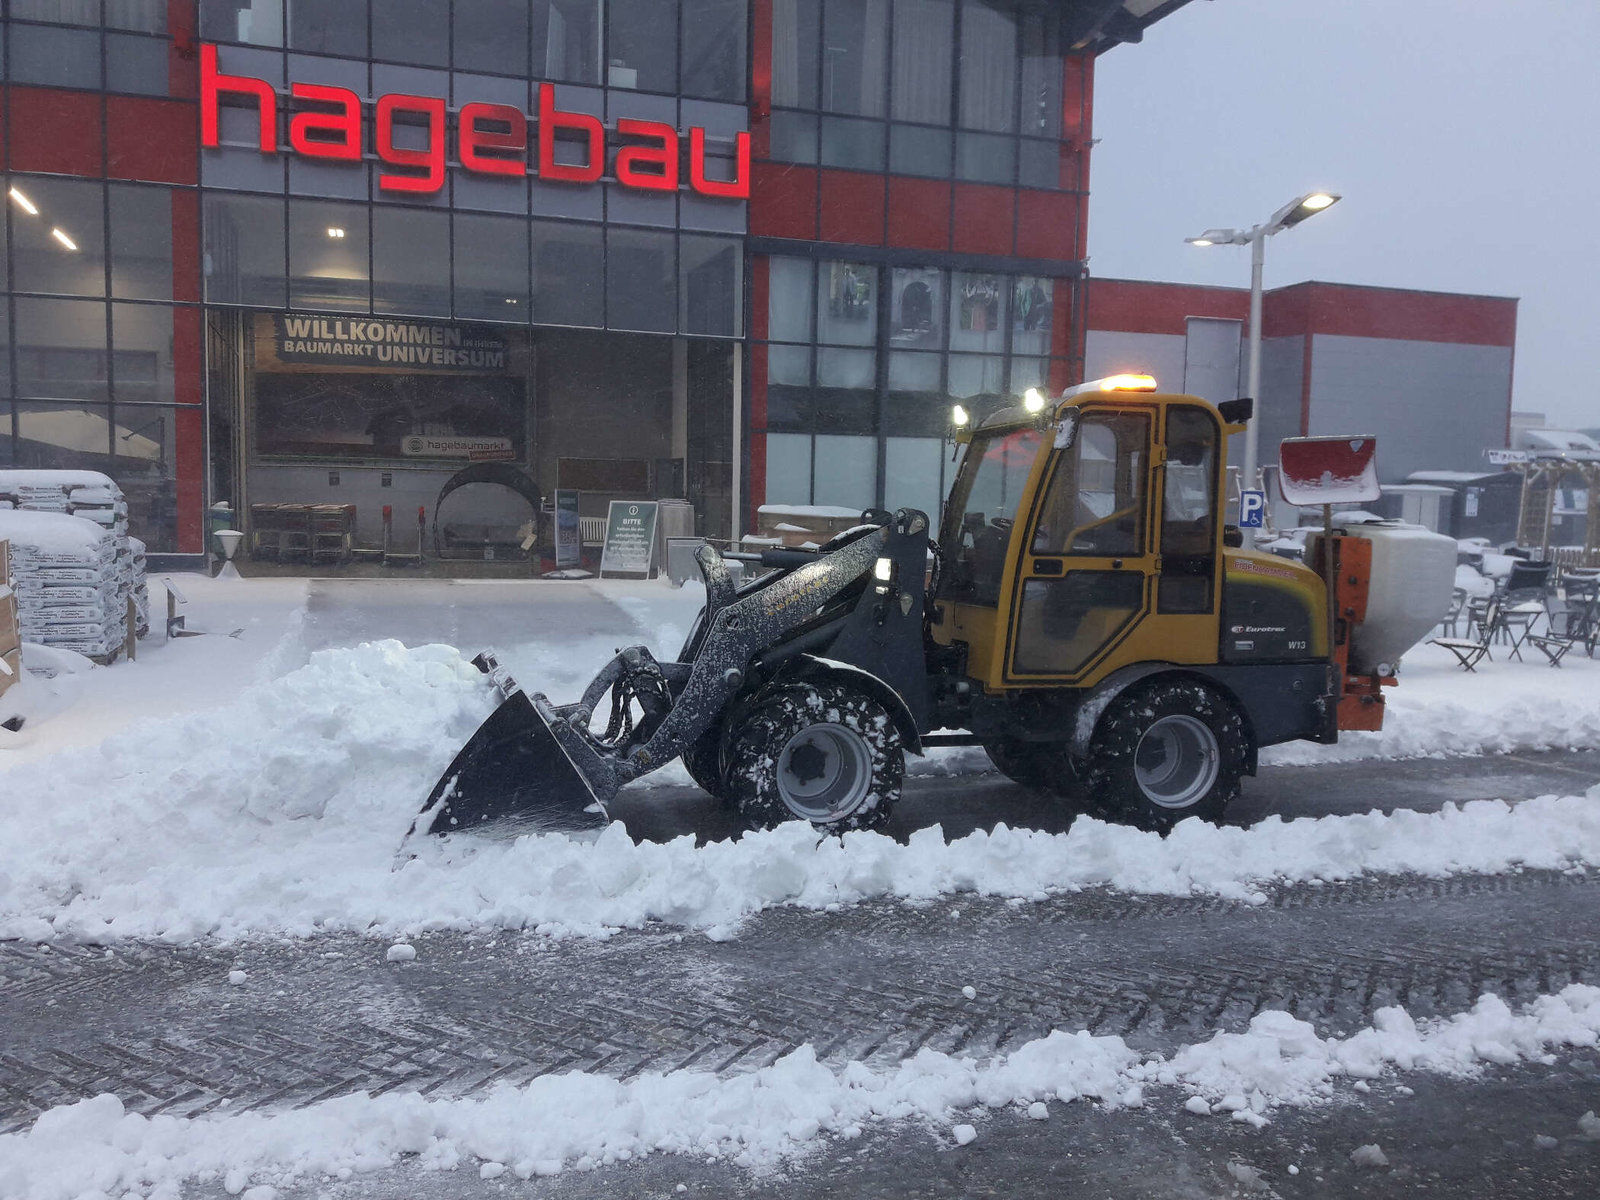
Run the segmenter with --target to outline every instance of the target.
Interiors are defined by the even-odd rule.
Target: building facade
[[[209,506],[291,502],[354,504],[361,539],[374,539],[381,509],[427,508],[464,465],[494,461],[602,507],[608,498],[688,497],[705,535],[737,535],[761,503],[936,506],[948,405],[992,403],[1031,384],[1063,385],[1081,374],[1081,285],[1094,54],[1138,34],[1179,3],[968,0],[6,0],[4,15],[5,288],[0,315],[0,464],[103,468],[129,493],[134,529],[157,555],[203,553]],[[458,501],[462,528],[514,521],[520,496]]]

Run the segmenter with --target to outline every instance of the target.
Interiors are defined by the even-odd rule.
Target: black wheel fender
[[[780,673],[774,683],[780,687],[783,683],[802,680],[814,684],[831,682],[860,691],[870,696],[885,708],[899,733],[904,749],[919,756],[924,753],[920,732],[908,704],[892,686],[875,674],[854,665],[809,654],[801,654],[794,667]]]

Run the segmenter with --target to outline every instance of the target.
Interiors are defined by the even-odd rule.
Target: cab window
[[[1052,476],[1032,542],[1034,555],[1067,555],[1097,557],[1133,557],[1142,554],[1146,521],[1146,456],[1148,452],[1150,417],[1144,413],[1088,413],[1079,424],[1073,445],[1061,455]]]
[[[1040,430],[1031,427],[987,436],[979,435],[970,443],[948,514],[953,519],[942,532],[946,581],[940,589],[941,595],[955,601],[993,606],[997,603],[1011,534],[1019,503],[1044,437]]]

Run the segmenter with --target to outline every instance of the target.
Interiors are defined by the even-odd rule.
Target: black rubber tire
[[[1000,738],[984,743],[983,748],[996,769],[1014,782],[1029,789],[1053,792],[1065,796],[1074,796],[1081,790],[1081,782],[1065,745],[1061,743],[1033,742],[1007,738]]]
[[[697,786],[726,805],[732,801],[721,770],[721,726],[715,726],[700,737],[681,757],[684,767]]]
[[[1242,718],[1233,705],[1211,688],[1193,679],[1157,679],[1131,688],[1111,704],[1096,726],[1085,768],[1085,787],[1097,812],[1109,818],[1164,833],[1179,821],[1191,817],[1217,822],[1240,792],[1240,782],[1249,753],[1248,736]],[[1137,766],[1142,742],[1153,727],[1169,718],[1190,718],[1195,724],[1184,723],[1188,730],[1209,732],[1210,746],[1200,747],[1215,763],[1215,778],[1198,795],[1180,802],[1159,803],[1140,781]],[[1204,771],[1194,774],[1197,787]]]
[[[829,683],[814,685],[801,683],[782,687],[760,702],[744,717],[731,740],[727,760],[726,784],[733,802],[751,829],[771,828],[788,820],[809,819],[786,804],[778,784],[779,759],[792,739],[809,727],[835,725],[856,736],[863,753],[865,788],[858,802],[837,819],[810,821],[819,831],[834,833],[881,828],[888,820],[901,791],[905,762],[900,733],[883,705],[860,691]]]

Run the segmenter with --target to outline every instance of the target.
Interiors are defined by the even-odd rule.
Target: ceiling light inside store
[[[38,215],[38,210],[28,197],[14,186],[9,189],[10,198],[30,215]]]
[[[509,297],[505,298],[505,303],[509,305],[515,305],[519,303],[518,298]]]
[[[51,236],[69,251],[77,251],[78,247],[74,241],[64,232],[60,228],[56,227],[51,229]]]
[[[327,230],[327,236],[332,239],[341,239],[345,237],[346,233],[345,229],[338,227],[329,227]]]

